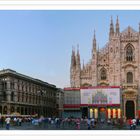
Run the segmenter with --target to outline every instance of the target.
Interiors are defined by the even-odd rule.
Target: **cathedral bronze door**
[[[99,118],[105,120],[106,118],[106,112],[105,108],[100,108],[99,111]]]
[[[135,118],[135,108],[134,101],[127,101],[126,104],[126,118],[128,119]]]

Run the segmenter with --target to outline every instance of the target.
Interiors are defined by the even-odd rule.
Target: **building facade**
[[[76,117],[80,118],[82,117],[81,106],[80,108],[81,101],[80,88],[64,88],[64,109],[63,116],[64,118],[71,117]]]
[[[30,77],[16,72],[10,69],[0,70],[0,113],[3,114],[11,114],[17,112],[22,115],[35,115],[35,114],[47,116],[55,116],[57,111],[56,104],[56,94],[57,90],[56,86],[53,85],[43,81],[36,79]]]
[[[83,66],[81,66],[79,49],[78,51],[77,49],[77,55],[73,49],[72,52],[71,61],[70,74],[70,81],[71,87],[79,87],[102,86],[120,86],[121,90],[121,106],[123,117],[127,118],[140,116],[140,111],[139,113],[140,107],[140,62],[140,24],[138,31],[135,31],[132,27],[128,26],[126,29],[121,32],[120,31],[120,26],[118,17],[117,16],[115,27],[114,26],[112,17],[111,19],[108,42],[106,44],[101,50],[97,46],[96,36],[94,31],[92,50],[91,53],[91,58],[87,64],[83,64]]]
[[[64,110],[63,108],[64,102],[64,91],[62,89],[58,88],[56,98],[57,98],[56,102],[56,106],[58,110],[57,114],[59,114],[56,116],[62,117],[62,114]]]

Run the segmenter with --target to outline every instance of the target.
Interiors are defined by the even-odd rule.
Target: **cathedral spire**
[[[93,52],[97,51],[96,50],[96,34],[94,29],[94,33],[93,44]]]
[[[83,71],[85,68],[84,59],[83,62]]]
[[[117,15],[116,26],[116,35],[119,35],[120,31],[119,22],[118,16]]]
[[[140,33],[140,22],[139,24],[139,35]]]
[[[76,65],[79,66],[80,66],[80,59],[79,48],[79,44],[77,44],[77,52],[76,61]]]
[[[99,52],[99,43],[98,45],[98,54]]]
[[[114,34],[114,26],[112,16],[111,17],[110,29],[109,36],[110,40],[113,36]]]
[[[76,63],[75,52],[75,50],[73,46],[72,45],[72,50],[71,63],[71,67],[74,67]]]

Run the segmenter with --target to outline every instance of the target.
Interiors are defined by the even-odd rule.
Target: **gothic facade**
[[[109,37],[108,41],[106,44],[102,49],[98,49],[96,41],[96,36],[94,31],[94,33],[91,59],[89,61],[86,65],[81,66],[79,49],[78,51],[77,49],[77,54],[73,48],[72,53],[71,59],[70,76],[71,87],[95,86],[120,86],[121,92],[121,105],[123,112],[124,117],[126,117],[129,109],[130,107],[132,108],[132,112],[134,112],[134,117],[137,117],[139,113],[139,107],[140,103],[139,102],[140,74],[140,24],[138,31],[135,31],[132,27],[128,26],[126,29],[121,32],[120,31],[119,19],[117,17],[115,26],[114,26],[112,17],[111,20],[110,26]]]

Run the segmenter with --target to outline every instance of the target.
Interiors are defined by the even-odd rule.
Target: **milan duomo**
[[[96,35],[94,31],[92,46],[91,58],[87,64],[82,64],[82,66],[81,66],[79,49],[76,53],[74,49],[73,48],[71,58],[70,77],[71,87],[75,88],[82,87],[108,86],[109,87],[113,86],[120,87],[120,107],[122,111],[122,116],[128,118],[133,117],[137,117],[140,115],[139,111],[140,101],[139,97],[140,93],[139,87],[140,89],[140,23],[138,26],[138,31],[134,30],[131,26],[125,27],[127,28],[120,32],[120,25],[118,17],[117,16],[116,22],[114,25],[113,20],[111,16],[109,33],[109,37],[108,41],[102,49],[99,49],[97,45]]]

